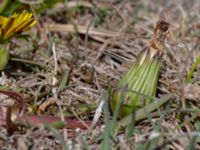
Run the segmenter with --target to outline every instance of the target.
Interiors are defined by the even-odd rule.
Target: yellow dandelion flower
[[[8,18],[6,17],[0,16],[0,42],[3,43],[9,39],[14,35],[22,32],[26,30],[32,26],[36,23],[35,19],[33,17],[32,13],[22,12],[24,13],[16,14],[16,13],[12,15],[12,16]]]
[[[8,49],[9,43],[7,43],[5,42],[14,36],[14,35],[22,32],[26,30],[35,24],[36,22],[32,14],[24,12],[19,14],[16,13],[14,14],[10,17],[6,17],[0,16],[0,44],[3,44],[1,45],[0,46],[0,71],[4,69],[8,62],[9,58],[9,47]]]

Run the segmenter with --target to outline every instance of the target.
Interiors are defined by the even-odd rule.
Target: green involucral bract
[[[124,91],[123,89],[127,87],[127,93],[125,93],[125,99],[121,100],[123,101],[121,105],[119,115],[120,117],[124,117],[131,113],[134,109],[138,109],[152,102],[152,98],[155,96],[156,92],[158,79],[161,65],[161,63],[158,58],[154,57],[150,58],[150,54],[149,56],[146,52],[143,52],[139,57],[136,62],[130,69],[122,78],[117,85],[116,91],[113,93],[111,101],[111,105],[112,111],[114,111],[120,98]]]

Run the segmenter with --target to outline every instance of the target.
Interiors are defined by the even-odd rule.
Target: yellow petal
[[[0,16],[0,27],[1,31],[0,36],[0,40],[6,40],[10,38],[15,34],[20,33],[26,30],[35,24],[36,24],[36,23],[35,19],[34,19],[32,14],[30,13],[29,13],[24,12],[20,14],[14,13],[11,17],[7,18],[2,16]]]

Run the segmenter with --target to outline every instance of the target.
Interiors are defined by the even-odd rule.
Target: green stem
[[[20,62],[26,64],[34,65],[44,69],[46,69],[46,66],[35,62],[33,61],[24,59],[11,57],[11,61]]]
[[[10,4],[10,0],[5,0],[3,3],[1,8],[0,9],[0,14],[2,14],[6,9],[9,5]]]

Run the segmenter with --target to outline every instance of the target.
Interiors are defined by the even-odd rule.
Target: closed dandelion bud
[[[169,24],[163,20],[159,20],[155,29],[154,35],[145,49],[141,52],[136,61],[136,62],[130,69],[122,78],[118,83],[114,92],[111,99],[111,108],[113,112],[114,112],[117,106],[120,106],[119,113],[119,117],[124,117],[133,112],[133,109],[138,109],[152,102],[152,97],[154,97],[156,93],[157,86],[161,65],[161,59],[164,49],[164,42],[166,35],[168,31]]]

